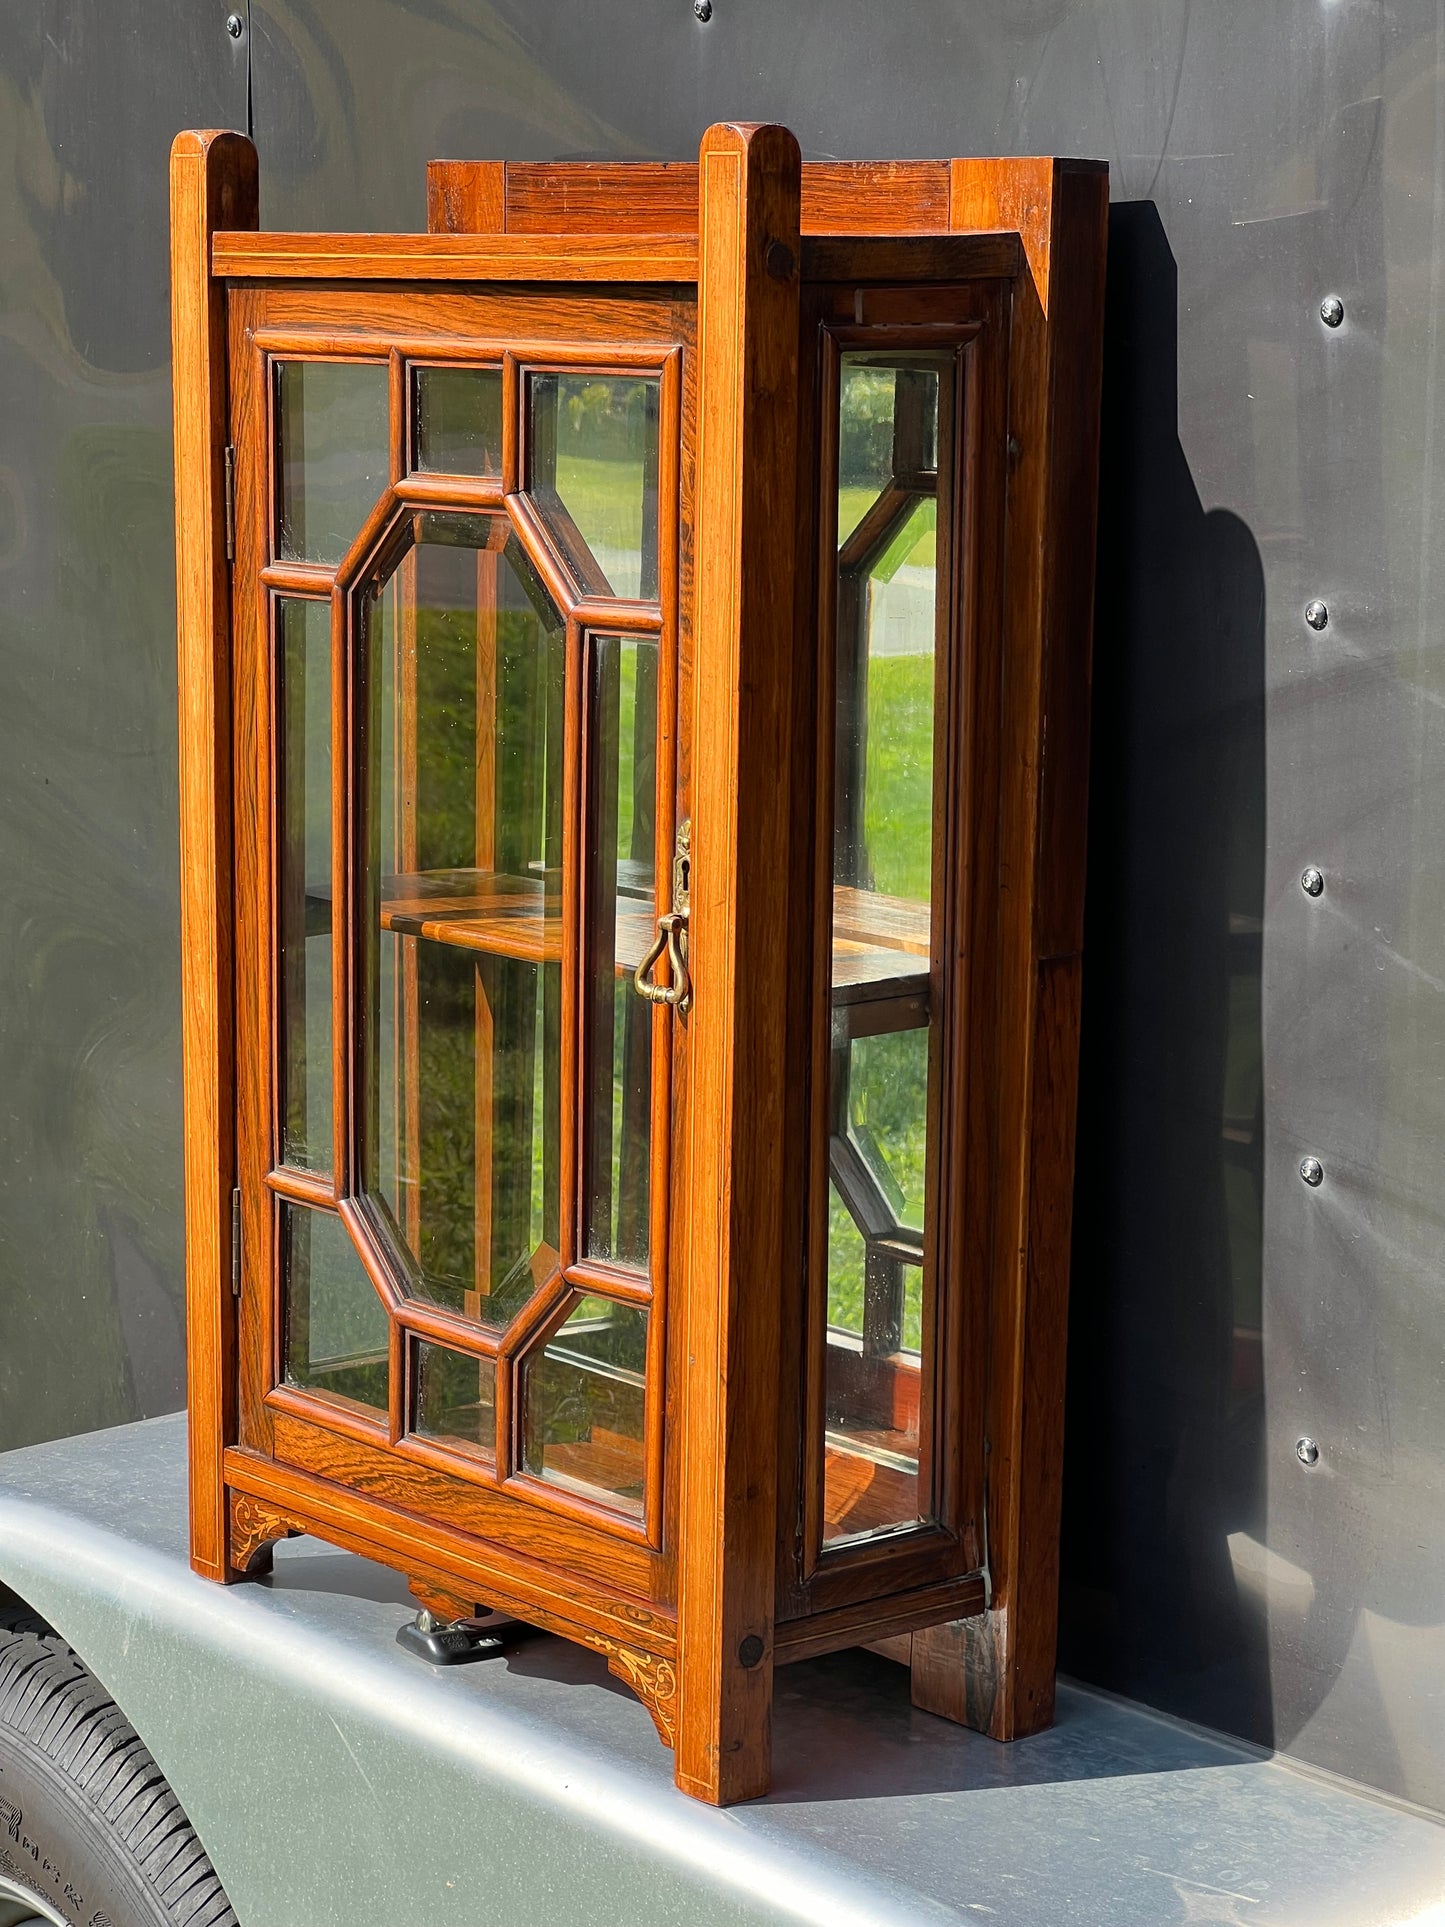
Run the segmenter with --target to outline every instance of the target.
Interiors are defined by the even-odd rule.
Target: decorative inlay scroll
[[[270,1548],[277,1539],[297,1535],[300,1528],[251,1495],[233,1490],[230,1494],[230,1562],[237,1572],[253,1573],[268,1570]]]
[[[608,1670],[633,1690],[649,1711],[664,1745],[673,1748],[676,1743],[677,1701],[677,1678],[674,1662],[670,1659],[636,1648],[608,1643],[604,1648],[599,1641],[599,1649],[606,1651]]]

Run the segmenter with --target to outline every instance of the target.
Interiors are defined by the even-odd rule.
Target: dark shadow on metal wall
[[[1257,542],[1237,515],[1203,509],[1177,434],[1177,268],[1155,206],[1136,203],[1110,212],[1080,1117],[1070,1335],[1061,1646],[1063,1669],[1267,1744],[1274,1739],[1264,1615],[1240,1592],[1231,1536],[1263,1541],[1261,936],[1264,886],[1264,572]]]

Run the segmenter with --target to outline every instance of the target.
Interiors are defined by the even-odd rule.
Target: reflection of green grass
[[[856,1139],[876,1168],[879,1152],[886,1168],[877,1174],[900,1223],[922,1230],[927,1156],[927,1033],[913,1031],[858,1041],[852,1046],[848,1110]],[[861,1237],[836,1190],[829,1187],[829,1323],[862,1333],[864,1282],[864,1251]],[[921,1343],[921,1273],[913,1266],[905,1268],[904,1347],[917,1350]]]
[[[640,457],[595,458],[568,451],[564,443],[557,452],[557,490],[579,528],[609,531],[596,537],[606,546],[635,547],[640,537],[644,466]]]
[[[829,1187],[828,1297],[828,1324],[861,1337],[863,1326],[864,1298],[864,1244],[836,1190]],[[902,1349],[916,1353],[922,1350],[922,1272],[918,1266],[906,1266],[904,1272],[904,1304]]]
[[[932,502],[922,503],[909,525],[912,537],[904,553],[889,556],[879,572],[886,578],[902,563],[918,567],[933,567],[936,559],[936,509]],[[869,487],[844,487],[839,489],[838,512],[838,538],[841,544],[853,530],[876,498],[876,491]],[[917,520],[920,511],[923,518],[921,527]]]
[[[868,673],[868,739],[864,828],[868,863],[875,888],[883,893],[926,902],[931,894],[934,660],[930,655],[873,658]]]
[[[864,824],[868,873],[878,891],[919,901],[929,900],[931,884],[934,661],[931,656],[876,657],[869,664],[867,773]],[[862,1042],[854,1047],[849,1108],[853,1123],[872,1132],[907,1203],[902,1217],[920,1226],[926,1155],[926,1051],[906,1035]],[[829,1187],[828,1322],[861,1333],[864,1289],[863,1243],[837,1192]],[[921,1344],[920,1273],[912,1266],[905,1271],[904,1345],[913,1350]]]

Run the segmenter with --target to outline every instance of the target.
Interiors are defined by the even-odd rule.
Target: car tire
[[[236,1916],[182,1807],[150,1754],[112,1698],[60,1637],[26,1610],[0,1609],[0,1927],[237,1927]]]

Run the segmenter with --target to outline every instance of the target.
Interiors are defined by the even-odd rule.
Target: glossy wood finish
[[[717,1803],[759,1795],[769,1783],[776,1491],[773,1433],[779,1391],[777,1266],[784,1239],[780,1096],[786,1087],[787,948],[775,940],[788,923],[789,717],[798,638],[792,624],[794,548],[789,516],[795,488],[800,158],[792,135],[777,127],[711,129],[701,146],[699,467],[704,490],[696,536],[696,660],[693,696],[693,847],[691,944],[698,995],[690,1021],[688,1368],[682,1391],[683,1518],[688,1522],[680,1565],[681,1713],[676,1775],[681,1788]]]
[[[343,1198],[342,1212],[393,1322],[392,1409],[385,1417],[284,1384],[275,1283],[259,1268],[243,1296],[242,1442],[271,1458],[279,1477],[324,1475],[361,1515],[389,1505],[445,1520],[501,1551],[528,1547],[544,1525],[556,1559],[593,1586],[666,1603],[660,1622],[670,1626],[675,1585],[672,1547],[659,1551],[674,1469],[664,1466],[661,1379],[667,1328],[663,1294],[626,1273],[569,1258],[566,1277],[545,1285],[509,1347],[481,1334],[463,1313],[402,1295],[402,1279],[377,1254],[365,1207]],[[548,564],[554,594],[572,618],[572,650],[581,676],[582,628],[666,638],[670,662],[677,591],[675,547],[683,484],[675,452],[683,437],[681,353],[694,343],[691,303],[578,293],[547,302],[513,291],[390,290],[384,303],[341,282],[307,289],[261,284],[235,291],[232,354],[241,371],[234,433],[250,456],[241,465],[237,581],[328,591],[337,601],[338,691],[356,639],[344,643],[354,590],[405,520],[408,480],[381,500],[338,567],[270,564],[267,467],[273,442],[265,353],[338,352],[378,362],[388,335],[405,357],[432,362],[489,339],[507,345],[509,366],[592,366],[654,374],[661,383],[661,431],[674,451],[661,465],[667,527],[659,544],[660,592],[665,604],[579,598],[564,568]],[[478,1355],[510,1357],[524,1341],[542,1341],[564,1312],[568,1285],[654,1306],[656,1396],[649,1397],[647,1450],[652,1468],[648,1521],[633,1522],[503,1464],[406,1432],[412,1370],[409,1334]],[[274,707],[261,602],[238,594],[237,657],[248,699],[238,732],[238,845],[242,852],[243,1059],[242,1147],[248,1240],[258,1252],[273,1249],[272,1195],[325,1204],[332,1191],[308,1176],[274,1168],[268,1037],[274,1024],[267,850],[273,777],[266,745]],[[400,881],[380,909],[383,927],[410,923],[465,951],[538,960],[563,950],[562,920],[543,917],[525,878],[499,890],[473,871]],[[359,901],[344,829],[337,829],[336,901]],[[467,490],[444,477],[426,501],[468,508]],[[622,919],[623,968],[640,956],[643,933]],[[632,1647],[638,1678],[650,1679],[645,1630]],[[666,1130],[660,1130],[657,1193],[666,1203]],[[667,790],[670,834],[671,766],[660,752],[657,780]],[[349,1046],[338,1061],[337,1090],[352,1078]],[[501,1370],[496,1404],[505,1437],[510,1438]],[[499,493],[489,506],[527,521],[518,497],[507,511]],[[361,989],[345,971],[338,1009]],[[344,755],[335,765],[341,787],[356,774]],[[666,1047],[656,1052],[665,1107]],[[478,583],[490,564],[486,548],[478,551]],[[574,775],[567,819],[579,811]],[[349,1133],[337,1169],[352,1158]]]
[[[1011,279],[1020,271],[1021,255],[1017,237],[1007,232],[962,236],[883,235],[860,238],[832,236],[805,236],[802,243],[802,274],[805,282],[942,282]]]
[[[481,162],[437,160],[427,164],[428,224],[433,233],[509,232],[515,234],[648,232],[695,236],[699,220],[698,165],[693,162]],[[951,174],[948,160],[803,163],[800,226],[803,234],[943,233],[949,229]]]
[[[231,1293],[232,1190],[235,1181],[232,965],[230,588],[223,492],[227,437],[226,292],[207,272],[213,231],[249,227],[257,220],[257,160],[249,140],[227,131],[179,134],[170,162],[172,331],[175,454],[182,903],[181,907],[186,1227],[187,1330],[192,1508],[191,1558],[196,1570],[214,1579],[228,1578],[226,1499],[220,1453],[235,1436],[236,1368],[234,1302]]]
[[[484,242],[464,235],[394,236],[332,234],[284,234],[232,231],[215,233],[211,247],[212,273],[226,278],[342,279],[464,282],[521,281],[564,283],[687,283],[697,280],[697,244],[675,237],[517,237],[502,235]]]
[[[500,233],[507,229],[507,162],[465,162],[454,167],[434,161],[427,165],[427,225],[429,233]],[[558,222],[550,230],[544,222],[543,231],[565,231],[568,223]],[[520,231],[520,223],[513,221],[513,231]]]
[[[1048,1725],[1053,1711],[1071,1182],[1076,1107],[1090,661],[1107,175],[1101,164],[1056,160],[956,161],[953,166],[951,222],[956,229],[1014,227],[1029,261],[1013,300],[1009,433],[1019,452],[1011,481],[1006,575],[1006,657],[1014,669],[1003,712],[1004,812],[999,834],[1006,916],[1000,937],[997,1073],[1000,1094],[995,1283],[990,1322],[988,1410],[990,1609],[982,1618],[914,1635],[912,1653],[914,1702],[1007,1740]]]
[[[254,158],[239,137],[184,136],[211,186],[177,191],[176,284],[188,283],[188,348],[176,323],[178,517],[205,539],[182,574],[182,715],[199,714],[209,758],[185,792],[187,957],[188,1196],[205,1203],[187,1254],[192,1317],[193,1540],[198,1568],[220,1579],[259,1569],[281,1532],[309,1529],[396,1566],[438,1610],[499,1606],[593,1647],[648,1704],[686,1791],[722,1803],[766,1791],[773,1664],[863,1641],[912,1662],[916,1702],[1004,1737],[1044,1723],[1052,1700],[1063,1353],[1076,1060],[1105,176],[1087,162],[983,161],[807,164],[782,128],[715,127],[697,164],[432,163],[426,236],[254,236]],[[581,1217],[563,1225],[561,1264],[523,1321],[532,1339],[560,1326],[569,1289],[649,1305],[646,1519],[628,1519],[519,1471],[505,1369],[497,1374],[498,1454],[407,1431],[419,1337],[489,1360],[506,1348],[451,1308],[408,1297],[352,1184],[355,962],[338,963],[335,1177],[275,1166],[270,593],[331,600],[338,739],[355,731],[341,673],[356,651],[354,591],[415,511],[441,505],[495,514],[526,536],[582,674],[594,635],[662,636],[656,812],[657,902],[669,898],[674,816],[692,815],[691,1011],[652,1013],[652,1280],[581,1256]],[[950,757],[942,881],[953,951],[938,958],[919,906],[833,885],[828,826],[832,539],[819,500],[837,457],[824,401],[829,355],[850,341],[966,346],[970,437],[960,519],[940,491],[962,612],[942,692]],[[809,1430],[822,1284],[807,1247],[809,1095],[838,1024],[860,1038],[918,1025],[942,997],[949,1012],[942,1167],[951,1200],[932,1388],[935,1522],[818,1552],[824,1449]],[[574,543],[560,549],[530,495],[524,386],[535,366],[662,370],[660,603],[610,599]],[[387,492],[338,568],[272,557],[270,355],[384,363],[392,402]],[[284,1384],[277,1308],[278,1200],[327,1207],[335,1197],[390,1317],[391,1401],[385,1413]],[[585,898],[559,918],[503,877],[484,838],[469,872],[398,878],[380,921],[473,954],[569,961],[559,1045],[586,1089]],[[456,477],[409,471],[408,361],[499,366],[504,398],[500,474]],[[227,316],[237,487],[234,881],[229,794],[227,590],[213,460],[226,435],[224,328]],[[859,1357],[856,1401],[883,1435],[919,1422],[920,1375],[902,1356]],[[228,1290],[232,1114],[239,1117],[246,1261],[237,1343]],[[360,903],[361,859],[349,839],[351,755],[336,764],[336,904]],[[581,707],[589,686],[568,673],[567,823],[592,793]],[[497,557],[478,552],[478,717],[497,697],[481,616]],[[563,1104],[563,1164],[579,1178],[586,1111]],[[625,974],[648,934],[642,916],[622,920],[614,969]],[[211,468],[182,453],[182,419],[208,424]],[[237,1075],[228,1023],[233,907],[240,1019]],[[569,828],[568,863],[590,876],[586,828]],[[478,1061],[488,1054],[490,1017],[478,1001]]]

